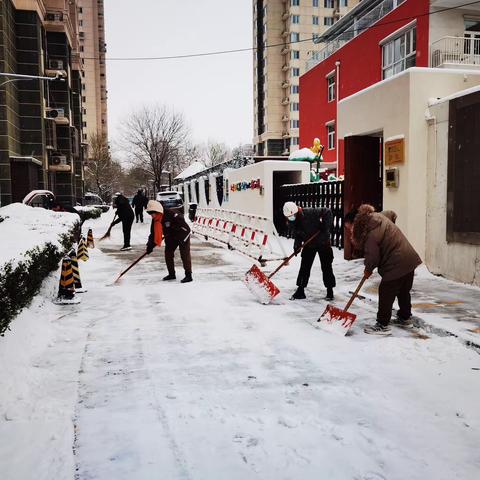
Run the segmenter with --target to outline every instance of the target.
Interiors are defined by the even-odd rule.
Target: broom
[[[114,227],[113,223],[115,220],[117,216],[116,212],[114,218],[112,221],[112,222],[109,227],[107,231],[99,240],[99,241],[103,241],[105,239],[110,238],[112,228]]]

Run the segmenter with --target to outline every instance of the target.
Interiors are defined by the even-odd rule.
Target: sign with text
[[[385,166],[389,166],[403,164],[405,163],[405,139],[401,138],[402,139],[398,139],[385,142]]]

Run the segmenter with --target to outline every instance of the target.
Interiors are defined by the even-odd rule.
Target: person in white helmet
[[[319,232],[315,239],[305,245],[301,253],[301,265],[297,280],[297,289],[290,299],[294,300],[306,298],[305,291],[309,281],[311,269],[316,255],[319,255],[323,276],[323,283],[327,290],[325,300],[333,300],[334,296],[333,290],[336,285],[336,280],[334,275],[332,266],[334,257],[331,245],[331,231],[333,224],[333,215],[330,209],[326,208],[303,208],[299,207],[293,202],[285,202],[283,209],[283,213],[292,227],[294,232],[294,251],[299,250],[308,239]]]

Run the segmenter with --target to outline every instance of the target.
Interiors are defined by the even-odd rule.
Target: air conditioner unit
[[[65,112],[63,108],[58,108],[54,109],[52,108],[46,111],[46,116],[47,118],[56,119],[61,119],[65,118]]]
[[[58,70],[64,70],[64,64],[63,60],[54,60],[50,59],[49,62],[49,69]]]
[[[62,165],[67,165],[67,157],[64,155],[56,155],[51,157],[51,162],[49,162],[53,165],[59,166]]]

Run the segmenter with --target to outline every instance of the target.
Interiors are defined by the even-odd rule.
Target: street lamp
[[[10,79],[0,84],[0,88],[1,87],[11,82],[25,80],[35,80],[58,81],[65,81],[66,77],[66,74],[61,72],[62,71],[57,71],[55,77],[40,76],[19,74],[12,73],[0,72],[0,77],[6,77]]]

